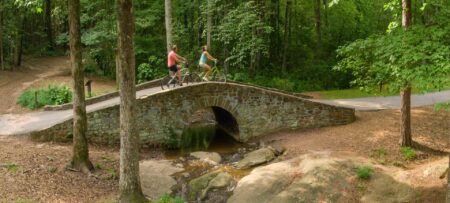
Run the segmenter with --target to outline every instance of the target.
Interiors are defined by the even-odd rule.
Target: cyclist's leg
[[[209,80],[208,79],[210,75],[211,75],[212,71],[211,67],[207,64],[200,64],[200,68],[201,66],[204,70],[205,75],[203,79]]]
[[[176,75],[178,79],[178,83],[181,85],[182,85],[181,70],[181,68],[177,66],[177,70]]]

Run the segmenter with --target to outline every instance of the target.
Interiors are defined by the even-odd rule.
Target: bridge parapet
[[[219,123],[233,130],[233,135],[236,140],[245,142],[251,138],[264,135],[281,130],[311,128],[347,124],[355,121],[355,113],[354,109],[333,106],[315,102],[291,95],[265,89],[239,84],[210,82],[192,85],[167,91],[163,91],[137,100],[136,111],[138,132],[143,144],[163,144],[170,138],[177,138],[187,126],[189,118],[198,110],[206,108],[213,108]],[[119,140],[119,105],[88,113],[88,137],[91,142],[103,144],[117,144]],[[39,132],[32,133],[33,138],[39,140],[70,141],[72,132],[72,119]]]

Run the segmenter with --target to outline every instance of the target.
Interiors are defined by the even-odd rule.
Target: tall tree
[[[118,30],[119,74],[120,102],[120,137],[121,141],[120,152],[120,171],[119,190],[120,194],[119,201],[124,203],[133,202],[146,202],[146,201],[141,189],[139,173],[139,136],[136,130],[135,107],[136,101],[135,78],[135,57],[133,41],[134,40],[135,24],[133,13],[133,5],[132,0],[117,0],[118,6],[118,16],[117,20]]]
[[[321,0],[312,0],[314,1],[315,19],[315,24],[317,41],[317,45],[320,50],[321,46],[322,39],[321,26]]]
[[[283,46],[284,44],[283,51],[282,70],[283,75],[286,74],[287,61],[289,44],[289,33],[291,17],[292,4],[292,0],[287,0],[286,5],[285,18],[284,33],[284,37]]]
[[[1,70],[4,70],[4,61],[3,44],[3,5],[0,5],[0,66]]]
[[[46,31],[48,43],[48,48],[51,50],[55,49],[54,48],[53,32],[52,25],[52,16],[51,18],[52,12],[52,0],[45,0],[45,15]]]
[[[172,44],[172,9],[171,0],[165,0],[165,20],[166,34],[166,38],[167,52],[170,52]]]
[[[407,83],[403,85],[400,95],[401,97],[401,135],[402,139],[401,144],[403,146],[408,146],[408,147],[412,146],[411,127],[411,85]],[[412,16],[411,13],[411,0],[402,0],[402,25],[404,29],[408,29],[411,25]]]
[[[73,84],[73,154],[70,167],[87,173],[93,170],[94,168],[89,158],[89,153],[86,135],[87,129],[86,104],[85,103],[84,78],[84,71],[82,61],[80,19],[80,0],[68,0],[69,20],[70,44],[70,50]]]
[[[213,9],[212,4],[213,4],[212,0],[207,0],[207,46],[209,50],[211,47],[211,41],[212,23],[212,16],[213,14],[212,7]]]

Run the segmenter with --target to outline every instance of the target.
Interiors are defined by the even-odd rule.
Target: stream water
[[[244,154],[256,148],[256,144],[251,145],[238,142],[221,127],[215,124],[216,125],[206,125],[193,127],[185,130],[182,135],[180,143],[179,142],[180,149],[174,150],[169,150],[165,152],[166,159],[171,160],[175,164],[179,166],[183,166],[184,170],[173,175],[178,184],[172,189],[174,194],[190,202],[222,202],[230,196],[235,185],[236,181],[249,174],[251,170],[239,170],[233,167],[232,165],[243,158]],[[193,199],[188,187],[190,181],[203,175],[215,171],[226,172],[233,177],[234,183],[227,188],[220,190],[214,190],[208,193],[208,199],[200,201],[197,197]],[[215,152],[220,154],[222,159],[221,163],[216,165],[201,161],[189,156],[190,153],[195,151]]]

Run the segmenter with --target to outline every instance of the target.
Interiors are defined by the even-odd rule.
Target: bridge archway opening
[[[194,151],[205,150],[220,151],[224,152],[233,150],[242,143],[238,143],[239,127],[237,122],[232,114],[223,108],[214,106],[200,109],[195,112],[189,117],[188,122],[189,124],[183,131],[180,142],[180,146],[183,151]]]

